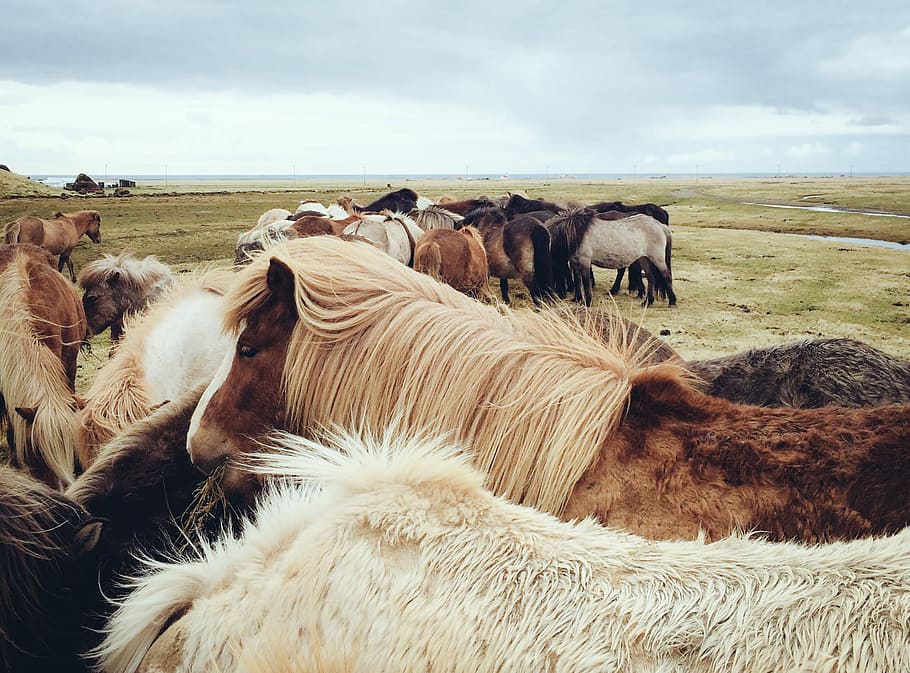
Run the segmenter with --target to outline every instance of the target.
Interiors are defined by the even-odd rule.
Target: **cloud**
[[[253,172],[299,160],[328,171],[355,172],[365,163],[379,171],[463,172],[465,164],[479,172],[600,171],[649,164],[659,173],[699,158],[705,170],[758,170],[770,155],[783,156],[794,147],[825,145],[831,162],[861,147],[862,161],[885,170],[907,170],[902,135],[910,131],[910,88],[903,86],[910,71],[910,4],[885,0],[875,4],[810,2],[723,6],[706,0],[684,3],[648,0],[632,5],[597,2],[464,2],[300,3],[289,0],[233,1],[137,0],[119,8],[92,2],[71,13],[52,3],[12,0],[0,30],[0,138],[21,165],[48,170],[68,156],[67,167],[111,160],[135,170],[171,160],[203,170]]]

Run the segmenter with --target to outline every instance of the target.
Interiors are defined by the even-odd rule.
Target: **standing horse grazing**
[[[0,465],[0,669],[9,673],[41,672],[80,673],[88,671],[88,664],[79,656],[85,649],[89,634],[85,626],[85,613],[98,603],[94,553],[101,527],[78,504],[23,474]]]
[[[416,244],[424,233],[414,222],[411,218],[398,212],[394,213],[387,211],[377,214],[362,214],[358,220],[347,225],[343,230],[343,234],[363,237],[374,243],[390,256],[408,267],[413,265]]]
[[[83,268],[78,277],[78,284],[83,290],[82,302],[89,329],[92,334],[99,334],[110,326],[112,342],[117,343],[122,335],[124,317],[141,311],[151,303],[158,300],[176,281],[169,267],[152,255],[139,260],[127,251],[115,256],[107,254],[102,258],[89,263]]]
[[[50,221],[31,216],[22,217],[6,225],[4,232],[4,242],[8,244],[21,243],[30,243],[44,248],[54,255],[59,255],[58,271],[62,271],[64,264],[67,266],[71,280],[75,282],[76,278],[70,256],[82,236],[86,235],[96,244],[101,242],[100,224],[102,215],[96,210],[85,210],[69,214],[57,212]]]
[[[94,461],[100,446],[131,424],[149,415],[155,407],[174,399],[200,383],[209,380],[231,344],[231,339],[220,330],[224,308],[222,295],[234,278],[231,272],[213,271],[173,288],[160,300],[130,322],[116,352],[94,379],[87,393],[85,406],[74,418],[77,455],[83,468],[88,468]]]
[[[488,263],[482,237],[476,228],[469,226],[456,231],[449,229],[433,229],[424,234],[418,242],[414,254],[414,269],[449,285],[459,291],[476,298],[488,298]]]
[[[256,438],[275,427],[297,433],[354,421],[377,433],[399,415],[412,431],[431,427],[470,447],[476,464],[490,475],[492,490],[506,497],[567,518],[593,515],[604,523],[654,538],[723,537],[737,529],[763,531],[774,539],[831,540],[887,533],[910,524],[910,405],[851,409],[772,409],[737,404],[698,392],[680,365],[670,362],[643,367],[638,359],[651,354],[615,348],[546,312],[504,310],[477,302],[426,276],[391,263],[369,247],[346,245],[326,236],[289,242],[245,267],[226,297],[226,328],[237,335],[236,346],[223,362],[195,412],[187,443],[193,461],[208,473],[257,447]],[[229,490],[257,489],[229,462],[223,483]]]
[[[687,362],[686,367],[704,381],[709,394],[746,404],[811,408],[833,405],[848,407],[867,406],[910,402],[910,361],[893,356],[853,339],[837,338],[812,340],[745,351],[721,358]]]
[[[591,264],[616,269],[629,266],[634,261],[642,261],[648,279],[647,306],[654,302],[654,285],[666,292],[670,306],[676,306],[676,298],[672,285],[671,257],[672,251],[672,238],[669,228],[649,216],[638,214],[616,220],[604,218],[591,209],[583,208],[570,211],[549,221],[548,226],[552,238],[554,265],[569,262],[575,282],[575,300],[580,301],[583,288],[585,304],[590,305],[592,300],[591,277]]]
[[[75,411],[74,387],[78,352],[85,339],[86,321],[78,295],[73,287],[54,267],[54,259],[48,251],[30,244],[0,245],[0,424],[7,425],[7,441],[11,450],[11,462],[53,487],[61,487],[72,482],[74,469],[74,439],[70,424]]]
[[[485,488],[484,475],[438,438],[405,439],[389,431],[381,440],[336,434],[327,447],[288,436],[283,454],[260,458],[259,471],[298,481],[270,489],[240,535],[203,546],[196,558],[151,566],[106,626],[105,640],[95,652],[105,672],[167,671],[236,673],[250,671],[249,654],[275,658],[266,671],[351,671],[384,673],[540,671],[735,673],[829,671],[861,673],[910,670],[910,529],[890,537],[817,547],[732,536],[707,545],[702,541],[655,542],[587,520],[569,523],[494,496]]]
[[[508,279],[520,278],[527,288],[534,303],[539,306],[542,299],[549,296],[551,281],[550,235],[546,228],[535,219],[523,215],[509,222],[504,211],[497,206],[470,211],[458,226],[475,226],[481,234],[487,255],[490,275],[500,279],[501,296],[504,302],[510,303]]]

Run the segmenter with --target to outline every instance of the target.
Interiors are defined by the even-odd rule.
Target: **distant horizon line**
[[[677,177],[691,177],[700,178],[733,176],[742,177],[770,177],[774,178],[797,177],[862,177],[876,176],[887,177],[910,176],[909,171],[851,171],[843,172],[821,171],[793,171],[787,172],[767,171],[669,172],[585,172],[529,173],[469,172],[461,173],[446,172],[438,173],[234,173],[141,173],[124,171],[106,174],[102,177],[89,176],[94,180],[129,179],[162,180],[194,178],[199,179],[240,179],[244,180],[263,179],[292,181],[310,179],[365,179],[392,178],[469,180],[474,179],[497,180],[520,179],[566,179],[616,177],[644,178]],[[28,178],[38,181],[52,178],[74,180],[78,173],[71,178],[65,172],[31,173]]]

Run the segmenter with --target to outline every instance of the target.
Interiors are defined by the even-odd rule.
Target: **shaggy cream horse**
[[[391,257],[408,266],[412,266],[416,243],[424,232],[409,216],[384,210],[381,214],[363,214],[359,220],[350,224],[343,230],[343,234],[361,236],[372,242]]]
[[[893,672],[910,670],[910,528],[892,537],[814,546],[732,537],[707,545],[701,541],[654,542],[586,520],[570,523],[490,495],[482,474],[445,442],[427,437],[406,440],[390,429],[380,441],[340,434],[329,438],[330,447],[286,435],[282,454],[256,457],[259,471],[299,481],[269,491],[241,536],[203,547],[199,559],[151,567],[111,620],[97,655],[106,672],[164,671],[233,673],[245,669],[241,660],[252,651],[273,659],[265,670],[394,672],[457,671],[536,671],[652,673]]]
[[[125,334],[112,358],[98,373],[87,392],[85,407],[75,415],[76,453],[84,469],[91,465],[100,446],[129,425],[149,415],[155,408],[168,401],[176,399],[186,391],[209,379],[233,343],[223,332],[221,326],[224,314],[223,294],[235,276],[230,271],[214,270],[186,281],[174,287],[146,311],[127,323]]]

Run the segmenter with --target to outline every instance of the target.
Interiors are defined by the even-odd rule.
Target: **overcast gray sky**
[[[559,173],[882,172],[910,172],[910,1],[701,2],[454,1],[444,2],[358,2],[135,0],[125,3],[6,0],[0,25],[0,162],[23,174],[129,174],[168,173],[404,173]]]

